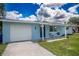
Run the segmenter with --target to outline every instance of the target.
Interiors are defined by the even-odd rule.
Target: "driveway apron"
[[[54,56],[52,53],[42,47],[37,43],[29,42],[18,42],[16,43],[9,43],[3,54],[3,56]]]

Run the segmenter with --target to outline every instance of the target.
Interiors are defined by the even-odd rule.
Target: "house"
[[[39,40],[44,39],[55,38],[60,37],[64,35],[65,35],[65,26],[59,23],[55,24],[54,23],[42,22],[32,22],[20,20],[2,20],[4,19],[0,20],[2,23],[2,42],[5,43],[13,42],[20,41],[41,41]],[[67,34],[72,34],[73,32],[72,27],[68,27],[67,30]]]

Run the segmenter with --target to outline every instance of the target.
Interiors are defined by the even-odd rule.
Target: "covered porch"
[[[52,40],[62,38],[67,38],[67,35],[70,35],[74,33],[73,28],[72,26],[59,23],[53,24],[54,23],[49,23],[47,24],[41,24],[41,27],[42,31],[41,29],[42,35],[41,33],[41,38],[43,41],[47,39],[51,40],[52,38]],[[49,35],[48,36],[46,39],[45,35]],[[49,29],[44,29],[46,27]],[[47,32],[47,33],[44,32],[48,31]]]

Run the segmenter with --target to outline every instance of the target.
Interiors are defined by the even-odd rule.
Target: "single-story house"
[[[59,23],[55,24],[46,22],[32,22],[20,20],[0,20],[2,23],[2,42],[5,43],[13,42],[20,41],[41,41],[39,40],[44,39],[55,38],[63,36],[65,33],[65,26],[61,24],[57,24]],[[73,32],[72,27],[67,27],[67,34],[72,34]]]

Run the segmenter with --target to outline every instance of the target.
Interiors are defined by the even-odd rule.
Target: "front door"
[[[44,31],[44,36],[43,34],[44,38],[46,37],[46,33],[45,32],[46,32],[45,28],[45,24],[43,28]],[[42,39],[42,28],[40,26],[40,36]]]
[[[45,28],[45,24],[44,26],[44,39],[46,36],[46,34],[45,31],[46,33]]]

